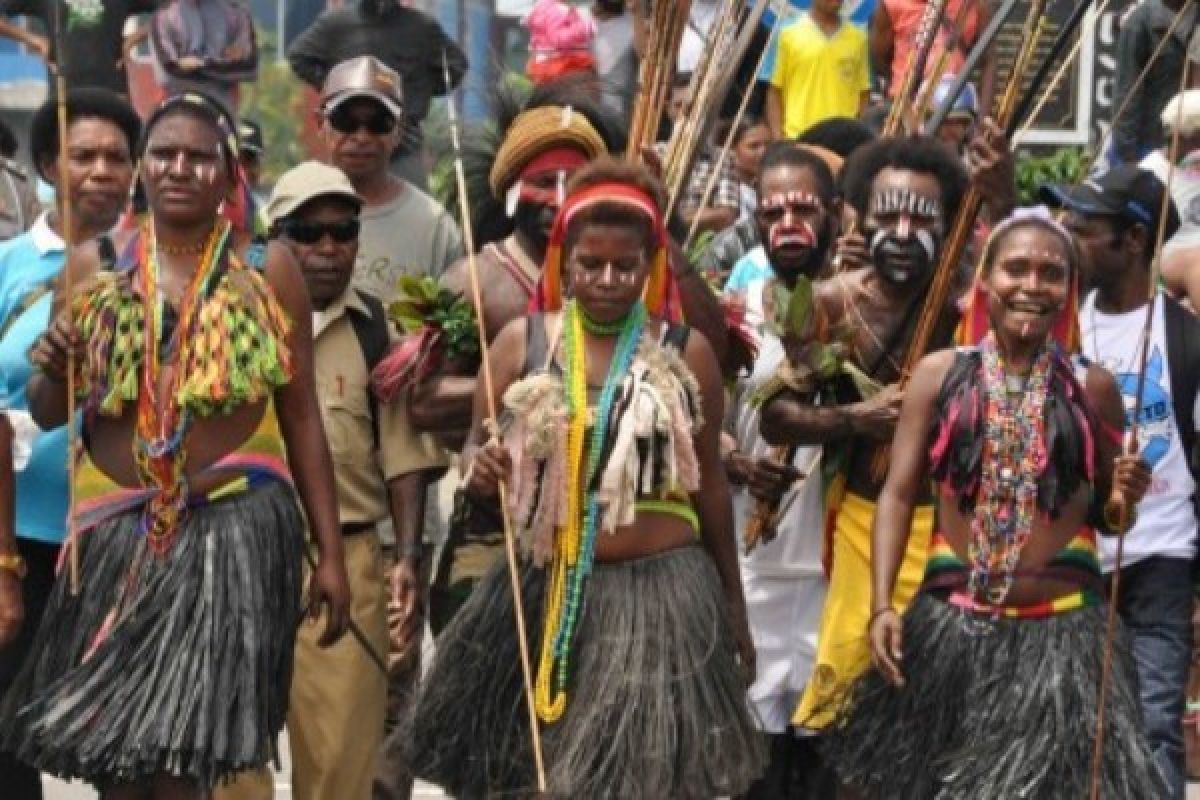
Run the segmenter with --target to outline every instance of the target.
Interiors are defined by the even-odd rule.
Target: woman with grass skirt
[[[825,753],[844,781],[867,797],[906,800],[1051,800],[1088,797],[1106,637],[1105,590],[1096,553],[1096,535],[1121,535],[1115,516],[1103,510],[1114,490],[1134,509],[1149,485],[1150,469],[1138,456],[1121,454],[1124,408],[1112,375],[1073,354],[1080,257],[1071,234],[1043,209],[1027,209],[996,225],[984,250],[979,275],[960,334],[970,346],[933,353],[918,364],[907,389],[873,530],[870,641],[873,668],[853,687],[824,741]],[[1099,775],[1100,797],[1142,800],[1166,796],[1143,732],[1128,640],[1117,630]],[[930,478],[936,483],[937,521],[922,589],[902,616],[890,604],[916,501]]]
[[[496,404],[502,410],[499,436],[474,450],[466,486],[475,503],[496,505],[500,481],[507,485],[510,514],[520,542],[522,598],[530,633],[535,703],[545,754],[548,796],[558,798],[646,797],[709,798],[739,794],[760,773],[764,748],[747,710],[746,689],[754,668],[732,530],[730,496],[717,447],[723,404],[721,377],[711,348],[701,335],[677,324],[677,298],[668,278],[660,185],[637,167],[606,159],[583,168],[573,179],[554,227],[537,303],[540,311],[507,325],[490,348]],[[509,580],[503,563],[487,576],[439,638],[435,662],[422,684],[411,739],[415,772],[460,798],[537,795]],[[472,441],[483,443],[488,401],[482,381],[476,397]]]
[[[70,258],[76,294],[56,297],[57,318],[31,354],[40,371],[29,383],[30,408],[44,429],[62,425],[67,417],[67,370],[70,362],[84,413],[83,446],[75,472],[72,547],[78,548],[79,593],[72,590],[71,571],[63,567],[29,658],[0,711],[0,745],[41,770],[94,783],[105,800],[206,798],[218,780],[268,763],[285,716],[296,627],[302,618],[301,562],[305,522],[296,499],[299,493],[320,558],[310,590],[311,611],[328,610],[324,642],[333,642],[346,626],[348,591],[329,462],[312,381],[310,311],[299,270],[283,247],[262,245],[234,232],[220,214],[221,202],[235,189],[238,173],[235,129],[223,108],[206,96],[190,93],[169,98],[146,120],[141,147],[141,178],[150,211],[133,232],[80,247]]]

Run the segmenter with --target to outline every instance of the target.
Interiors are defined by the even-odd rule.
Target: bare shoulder
[[[954,362],[958,351],[951,348],[936,351],[925,356],[915,366],[908,384],[910,394],[916,398],[923,398],[931,402],[941,389],[946,376]]]

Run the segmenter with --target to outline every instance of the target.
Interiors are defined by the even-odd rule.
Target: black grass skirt
[[[135,512],[114,518],[81,537],[82,592],[72,597],[65,569],[56,584],[29,657],[0,710],[0,746],[44,771],[105,786],[136,782],[162,772],[210,787],[229,774],[268,763],[285,718],[295,634],[301,611],[301,565],[304,523],[291,488],[273,481],[247,492],[189,512],[170,551],[162,559],[146,552]],[[93,645],[127,583],[122,610],[104,639]]]
[[[559,721],[542,729],[549,798],[665,798],[688,800],[740,794],[762,771],[766,746],[748,711],[745,682],[735,662],[735,650],[717,574],[707,553],[697,546],[629,562],[597,565],[588,583],[575,644],[566,712]],[[465,800],[486,797],[528,797],[537,794],[526,709],[514,627],[510,578],[502,561],[479,585],[438,640],[436,657],[422,684],[410,738],[415,773]],[[523,572],[523,596],[535,669],[545,572],[527,567]]]
[[[1043,619],[988,621],[986,631],[971,633],[964,625],[964,612],[929,594],[920,593],[904,616],[903,670],[907,685],[895,690],[872,668],[854,685],[845,709],[824,738],[824,753],[848,784],[862,788],[871,799],[922,800],[1079,800],[1088,797],[1105,634],[1105,608],[1086,608]],[[1144,737],[1128,638],[1121,629],[1114,644],[1113,673],[1109,688],[1100,779],[1100,797],[1122,800],[1154,800],[1168,796]]]

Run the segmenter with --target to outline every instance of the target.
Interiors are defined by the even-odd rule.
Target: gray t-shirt
[[[355,269],[354,286],[377,297],[386,304],[392,300],[401,274],[438,277],[452,264],[465,255],[459,229],[452,217],[432,197],[407,183],[397,198],[385,204],[365,207],[361,212],[362,228]]]

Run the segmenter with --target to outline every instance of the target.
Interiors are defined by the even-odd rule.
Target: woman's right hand
[[[76,364],[80,364],[85,356],[85,345],[73,324],[68,310],[63,310],[36,341],[30,352],[30,360],[45,376],[54,381],[61,383],[66,382],[68,363],[71,357]]]
[[[902,661],[903,633],[902,621],[898,613],[893,608],[886,608],[875,613],[870,620],[868,634],[872,661],[875,667],[889,684],[899,688],[906,684],[901,668]]]
[[[476,499],[489,501],[499,499],[499,483],[508,481],[511,471],[511,461],[508,451],[494,438],[475,452],[466,487],[469,494]]]

